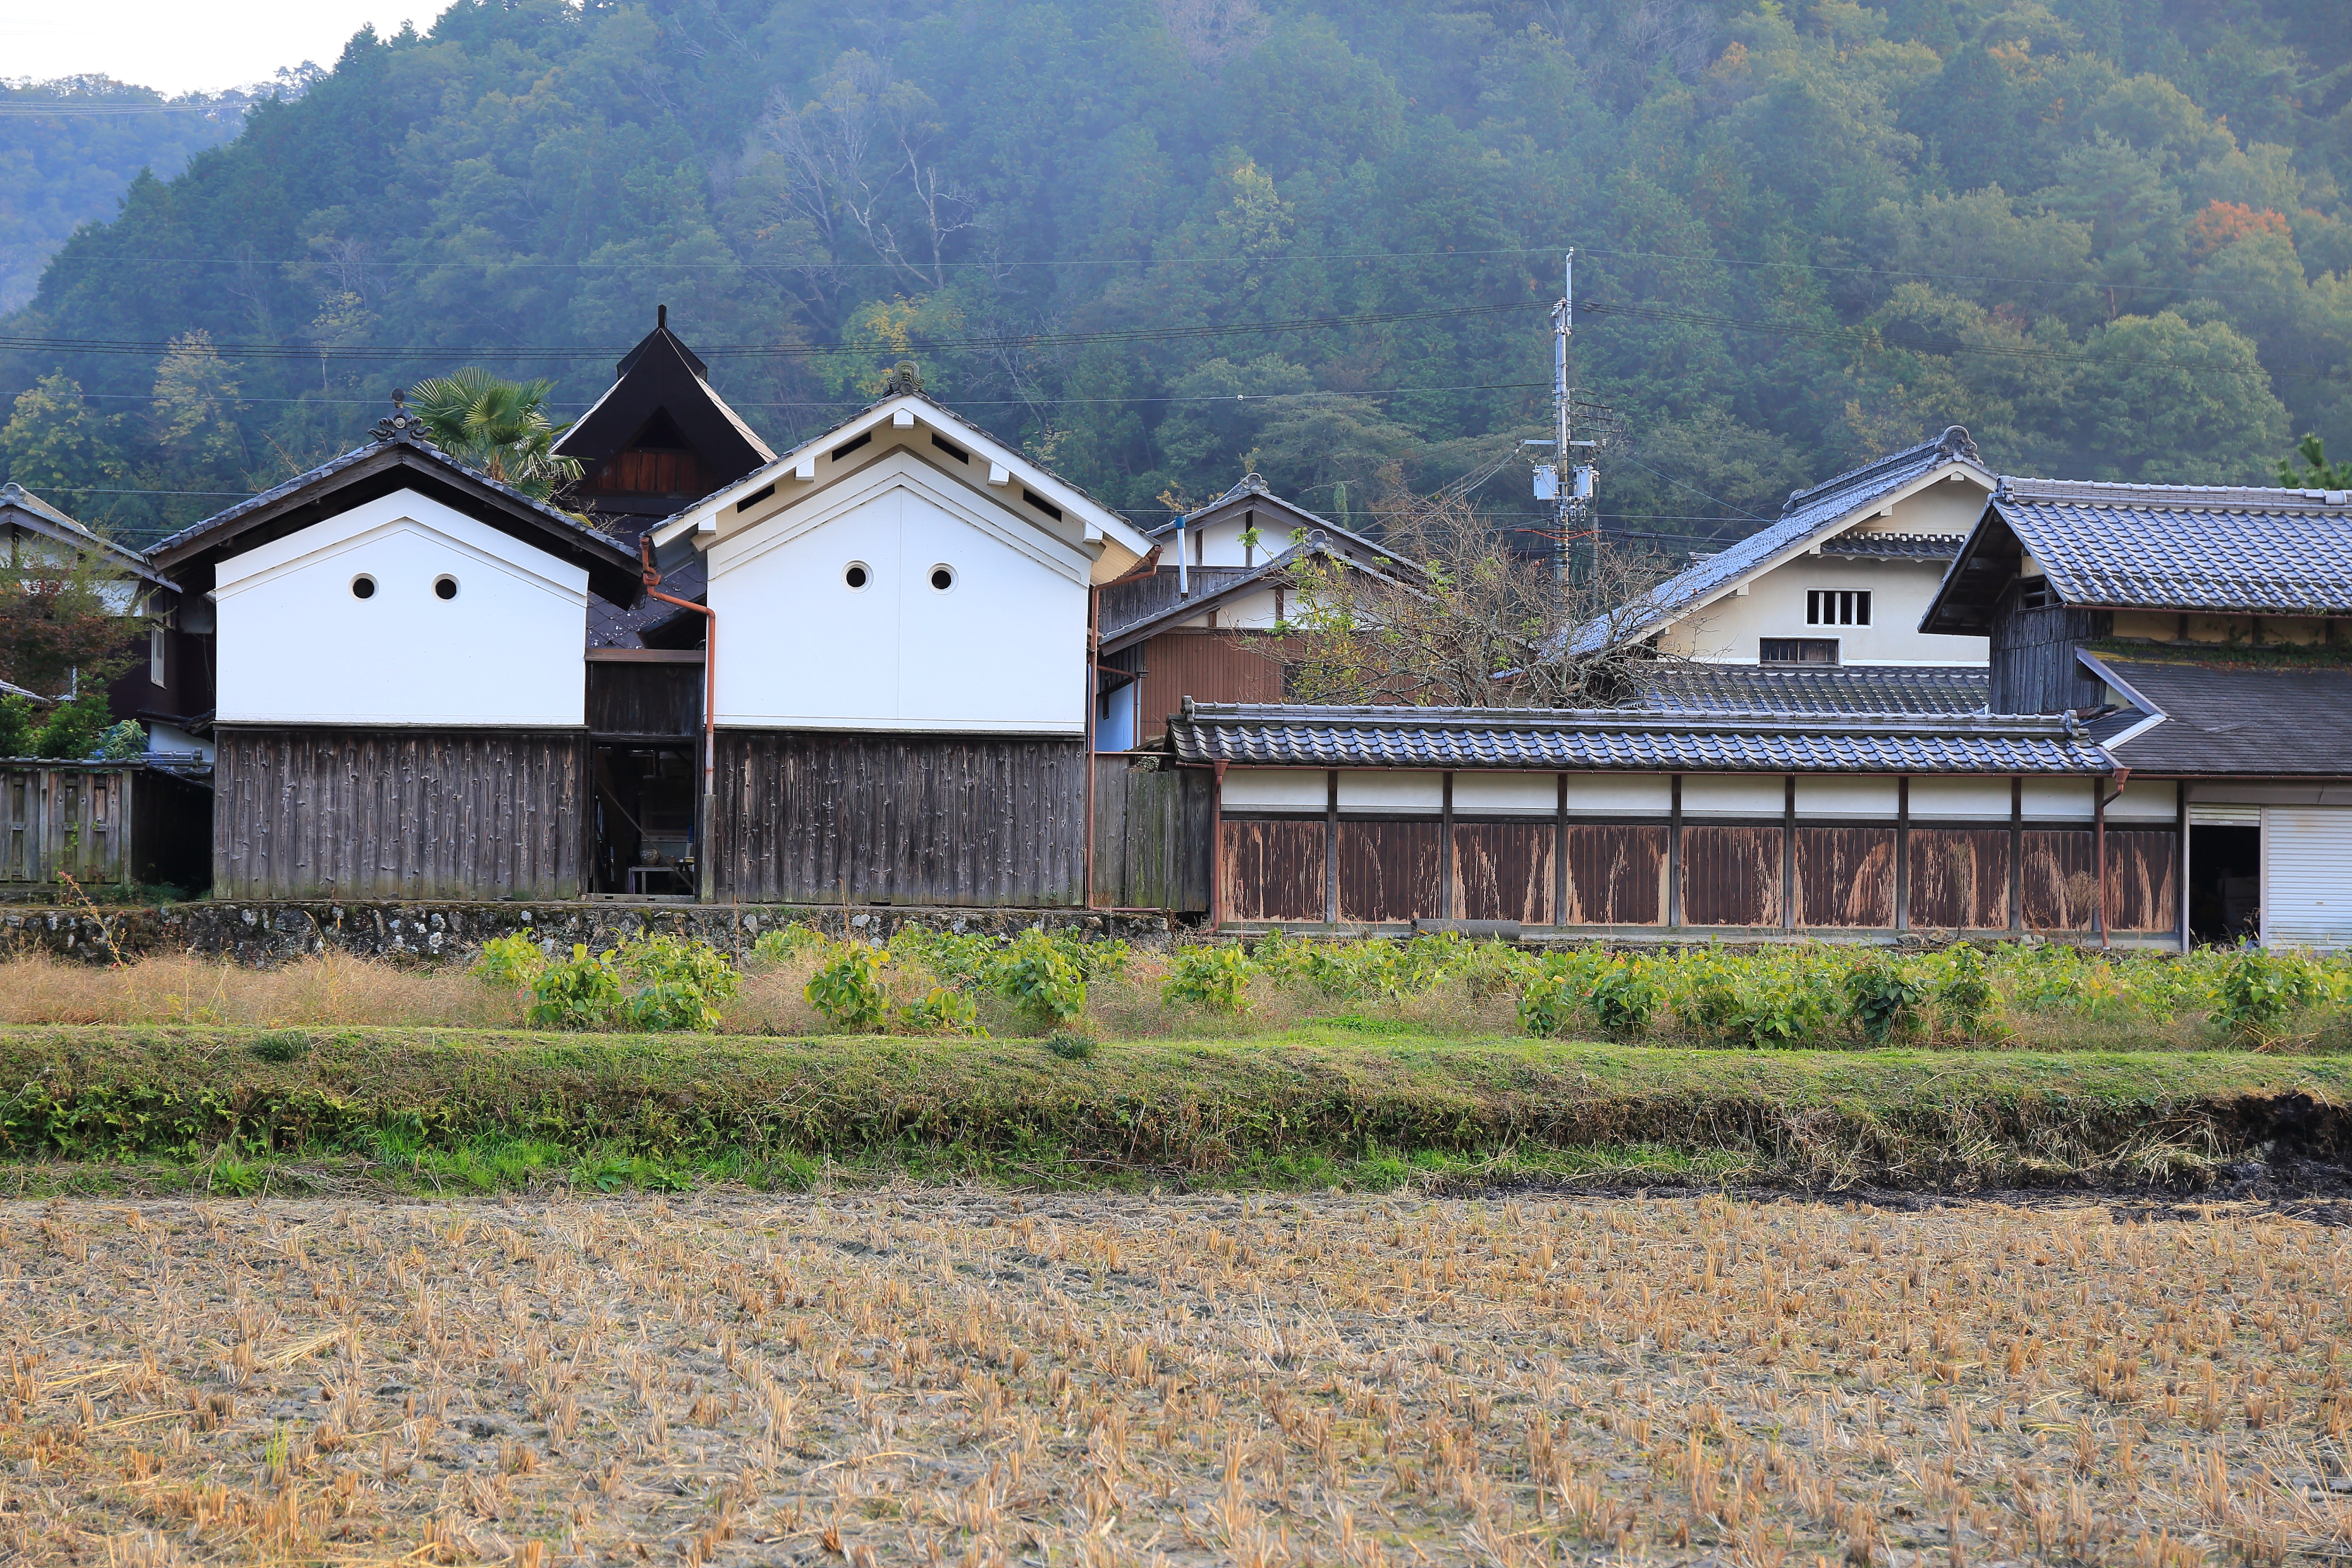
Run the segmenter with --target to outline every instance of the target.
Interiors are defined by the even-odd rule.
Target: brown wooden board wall
[[[0,764],[0,882],[54,881],[61,870],[87,884],[115,883],[132,873],[130,805],[144,770],[61,763],[14,762]]]
[[[1502,823],[1456,823],[1454,828],[1453,906],[1458,919],[1509,921],[1530,925],[1552,925],[1555,893],[1556,823],[1547,820]]]
[[[586,666],[586,721],[591,731],[601,736],[699,736],[705,671],[698,662],[591,662]]]
[[[1141,648],[1143,666],[1137,730],[1139,740],[1162,735],[1169,717],[1178,711],[1186,695],[1199,701],[1277,703],[1284,700],[1284,669],[1279,652],[1284,641],[1262,633],[1181,630],[1162,633],[1147,640]]]
[[[352,731],[319,727],[296,729],[223,729],[217,735],[212,865],[215,895],[228,898],[565,899],[581,896],[588,743],[585,732],[500,731]]]
[[[2179,840],[2176,830],[2117,829],[2110,826],[2105,835],[2107,912],[2114,932],[2159,931],[2176,929],[2179,918]]]
[[[893,903],[990,907],[1067,907],[1083,901],[1087,770],[1084,740],[1019,737],[879,735],[721,730],[718,736],[717,820],[711,836],[717,895],[721,901]]]
[[[1222,821],[1221,872],[1225,884],[1222,901],[1227,919],[1246,921],[1320,922],[1325,917],[1326,824],[1320,819],[1297,818],[1225,819]]]
[[[1669,828],[1664,825],[1626,824],[1572,824],[1566,829],[1568,907],[1563,912],[1563,923],[1573,925],[1656,925],[1665,918]]]
[[[1394,923],[1443,916],[1441,880],[1444,827],[1441,822],[1385,819],[1339,822],[1338,835],[1339,919],[1348,923]]]
[[[1795,829],[1795,924],[1801,928],[1854,927],[1888,930],[1895,925],[1897,830],[1895,826],[1800,826]]]
[[[1778,826],[1686,824],[1682,827],[1682,908],[1685,926],[1780,926],[1782,922],[1782,829]]]
[[[1914,827],[1910,829],[1909,924],[1916,930],[2006,930],[2009,925],[2011,833],[2007,827]]]
[[[1209,840],[1214,801],[1211,773],[1200,769],[1135,771],[1124,755],[1103,752],[1096,760],[1094,893],[1097,906],[1125,909],[1159,909],[1185,914],[1209,910]],[[1319,870],[1313,919],[1322,919]]]

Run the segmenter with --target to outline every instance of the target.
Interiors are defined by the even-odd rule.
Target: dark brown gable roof
[[[582,461],[589,470],[574,497],[584,504],[636,512],[655,521],[775,459],[776,455],[707,383],[707,365],[667,327],[665,306],[656,328],[617,363],[614,384],[556,442],[556,451]],[[616,493],[598,483],[602,468],[632,446],[668,447],[681,442],[698,462],[704,483],[683,485],[668,480],[655,488],[632,480]],[[631,503],[625,495],[668,496],[669,504]]]
[[[634,605],[642,588],[639,563],[618,544],[564,513],[508,487],[450,458],[419,437],[404,435],[372,442],[162,540],[148,552],[148,559],[194,594],[211,590],[219,561],[300,531],[364,502],[410,489],[590,573],[590,591],[617,605]]]

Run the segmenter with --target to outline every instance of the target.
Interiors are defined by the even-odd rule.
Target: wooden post
[[[2012,776],[2010,835],[2009,900],[2009,928],[2012,933],[2022,933],[2024,927],[2022,905],[2022,889],[2024,871],[2022,861],[2021,819],[2022,776]]]
[[[1327,792],[1325,861],[1325,923],[1336,927],[1339,918],[1339,860],[1337,837],[1339,828],[1339,773],[1337,769],[1327,770]]]
[[[1210,877],[1211,928],[1213,931],[1222,929],[1225,914],[1223,881],[1222,809],[1222,787],[1227,763],[1221,760],[1213,764],[1213,792]]]
[[[2184,954],[2191,949],[2191,930],[2189,921],[2189,833],[2187,780],[2175,780],[2174,784],[2177,802],[2176,820],[2178,839],[2179,893],[2176,913],[2179,948]],[[2332,641],[2333,621],[2326,623]]]
[[[1795,847],[1797,780],[1793,773],[1784,777],[1783,847],[1782,862],[1783,890],[1782,902],[1782,924],[1784,930],[1794,931],[1797,922],[1796,850]]]
[[[1910,823],[1908,775],[1898,776],[1898,814],[1896,847],[1895,929],[1898,934],[1909,931],[1910,856],[1909,835]]]
[[[2104,790],[2105,780],[2095,777],[2092,781],[2095,813],[2095,875],[2096,889],[2095,920],[2102,948],[2111,946],[2107,907],[2105,837],[2105,807],[2108,801]]]
[[[1098,700],[1098,616],[1099,587],[1089,584],[1087,601],[1086,704],[1084,727],[1086,753],[1084,772],[1084,844],[1082,907],[1090,910],[1096,906],[1095,856],[1097,704]]]
[[[1460,918],[1455,889],[1455,855],[1454,824],[1454,773],[1447,770],[1442,775],[1442,837],[1439,869],[1441,879],[1439,904],[1440,919],[1449,921]]]
[[[1682,790],[1683,775],[1677,773],[1670,775],[1670,813],[1667,874],[1668,878],[1666,924],[1670,931],[1682,926],[1683,906],[1682,866],[1683,835]]]
[[[1569,775],[1562,772],[1557,777],[1558,794],[1555,830],[1554,908],[1553,924],[1557,929],[1567,926],[1566,904],[1568,890],[1568,808]]]

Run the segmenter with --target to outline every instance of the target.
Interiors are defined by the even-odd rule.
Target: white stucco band
[[[583,723],[586,571],[415,491],[401,489],[221,562],[216,575],[218,722],[228,723],[341,723],[420,727],[577,728]],[[373,580],[373,593],[358,598],[352,585],[362,575]],[[455,597],[437,597],[436,583],[454,578]]]

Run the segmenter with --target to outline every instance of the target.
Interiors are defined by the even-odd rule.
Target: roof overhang
[[[1097,586],[1124,575],[1150,553],[1153,545],[1138,529],[1078,488],[919,394],[898,394],[877,403],[852,418],[695,503],[649,531],[663,565],[675,566],[688,549],[707,550],[722,536],[764,521],[866,468],[867,439],[877,430],[922,430],[966,454],[965,463],[937,460],[931,465],[1039,529],[1079,548],[1090,560],[1089,581]],[[1059,524],[1030,505],[1024,491],[1043,500],[1063,514]]]
[[[1921,633],[1989,636],[1993,616],[1993,600],[2013,574],[2023,549],[1993,492],[1919,621]],[[1982,596],[1989,587],[1991,596]]]

